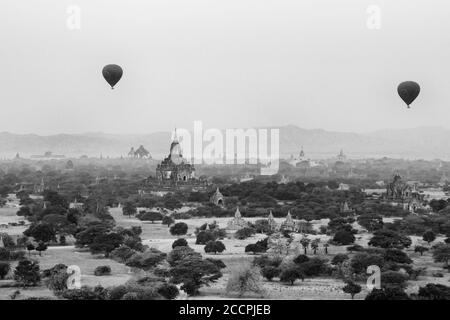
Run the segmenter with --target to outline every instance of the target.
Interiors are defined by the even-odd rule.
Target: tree
[[[374,213],[368,213],[360,215],[357,219],[358,223],[358,224],[365,228],[366,229],[370,232],[372,232],[380,229],[383,228],[383,224],[384,225],[382,216],[379,215]]]
[[[402,264],[410,264],[413,262],[412,261],[406,253],[399,249],[387,249],[384,254],[383,256],[385,261],[397,263]]]
[[[317,239],[312,240],[310,245],[312,250],[313,250],[313,254],[316,254],[318,247],[319,249],[320,238],[315,238]]]
[[[266,266],[261,269],[261,273],[263,277],[267,279],[268,281],[272,281],[273,278],[279,276],[280,272],[280,269],[276,267],[272,266]]]
[[[306,237],[302,237],[301,241],[300,239],[300,243],[303,247],[305,256],[307,253],[307,249],[311,241],[312,240]]]
[[[310,260],[309,257],[303,254],[302,254],[298,255],[298,256],[294,258],[293,262],[297,264],[301,264],[309,261]]]
[[[139,268],[144,270],[148,270],[156,266],[164,260],[167,256],[166,254],[154,248],[151,248],[143,252],[137,252],[126,261],[126,265],[130,267]]]
[[[365,300],[377,300],[381,301],[394,300],[410,300],[410,299],[403,289],[397,287],[395,288],[388,288],[374,289],[366,296]]]
[[[343,291],[346,293],[350,294],[353,301],[355,295],[361,292],[361,286],[351,281],[350,281],[343,287]]]
[[[355,256],[351,259],[350,264],[354,272],[358,274],[365,274],[368,266],[375,265],[381,268],[384,264],[384,259],[381,255],[375,254],[370,254],[365,252],[362,252],[355,254]]]
[[[172,249],[176,248],[174,247],[179,247],[181,246],[186,247],[188,246],[188,242],[183,238],[178,238],[180,239],[175,240],[172,245]]]
[[[205,245],[204,249],[206,253],[210,253],[212,252],[215,254],[223,252],[226,249],[224,244],[220,241],[210,241]]]
[[[254,222],[254,228],[257,234],[258,233],[269,233],[271,230],[271,228],[267,219],[259,219]]]
[[[215,234],[211,231],[207,230],[208,231],[201,231],[197,234],[196,243],[197,244],[199,244],[204,245],[210,241],[215,241],[217,238]]]
[[[423,246],[417,245],[416,247],[415,245],[414,252],[418,253],[416,252],[419,252],[421,256],[422,256],[424,252],[428,251],[429,249]]]
[[[221,271],[215,264],[210,261],[199,258],[200,257],[188,257],[178,262],[174,267],[170,269],[169,273],[171,277],[171,282],[177,284],[182,284],[181,289],[185,291],[189,295],[195,295],[199,293],[199,289],[202,285],[206,285],[219,279],[222,275]]]
[[[137,217],[139,220],[144,221],[150,221],[153,223],[155,222],[153,221],[158,221],[163,219],[163,215],[159,212],[152,211],[148,212],[143,212],[138,214]]]
[[[168,226],[169,228],[171,224],[175,223],[175,220],[171,217],[167,215],[165,216],[164,216],[162,220],[162,224],[164,224]]]
[[[256,233],[256,232],[254,228],[245,227],[240,229],[235,232],[234,236],[236,239],[243,240],[249,237],[250,237]]]
[[[28,229],[23,232],[24,235],[29,237],[33,237],[36,241],[41,242],[45,242],[56,241],[56,232],[54,228],[49,224],[45,223],[33,223]]]
[[[133,202],[129,201],[127,201],[122,208],[122,211],[124,215],[128,215],[130,218],[133,214],[134,216],[137,212],[137,209],[135,204]]]
[[[402,235],[395,231],[386,229],[380,229],[382,230],[375,231],[373,236],[368,243],[370,246],[374,246],[384,248],[396,248],[401,249],[409,247],[412,243],[410,238]]]
[[[38,246],[36,247],[36,251],[40,252],[39,253],[39,257],[40,256],[42,255],[42,251],[48,250],[47,249],[47,244],[43,242],[39,242]]]
[[[39,283],[41,278],[40,275],[40,271],[39,264],[35,261],[24,259],[19,262],[15,269],[14,274],[14,278],[20,285],[24,286],[35,286]]]
[[[233,292],[237,292],[241,298],[246,292],[252,292],[263,295],[264,291],[261,285],[261,276],[257,268],[253,267],[246,266],[239,269],[233,271],[229,278],[226,288],[227,295]]]
[[[434,232],[430,230],[426,231],[423,235],[423,240],[427,242],[429,244],[435,240],[436,238],[436,236]]]
[[[183,222],[180,222],[175,224],[170,227],[170,233],[175,236],[181,236],[186,234],[188,230],[188,226],[187,224]]]
[[[355,239],[355,238],[354,234],[348,231],[344,230],[338,230],[334,236],[333,241],[339,244],[340,245],[348,245],[354,243]]]
[[[202,258],[201,254],[197,252],[191,248],[186,246],[177,246],[168,254],[167,261],[171,267],[176,265],[181,261],[188,258],[190,259],[197,258]]]
[[[90,245],[89,243],[89,248],[93,254],[100,253],[106,254],[105,255],[105,257],[109,257],[109,255],[113,250],[117,248],[123,243],[124,239],[122,235],[115,233],[110,233],[106,234],[103,234],[95,237],[92,243]]]
[[[0,262],[0,278],[2,281],[9,272],[10,272],[11,268],[9,263],[5,262]]]
[[[345,261],[349,259],[349,257],[345,254],[340,253],[336,255],[332,258],[331,264],[335,265],[339,265],[343,263]]]
[[[28,249],[29,256],[31,255],[31,251],[35,250],[35,246],[31,243],[28,243],[26,247],[27,251]]]
[[[94,239],[98,236],[100,236],[110,232],[110,228],[104,224],[99,224],[98,223],[90,225],[83,230],[79,232],[75,235],[76,239],[76,246],[80,247],[87,246],[94,242]]]
[[[280,281],[290,283],[291,285],[295,285],[294,284],[297,279],[302,279],[303,282],[304,278],[304,275],[299,271],[297,267],[296,267],[291,266],[281,270],[280,276]]]
[[[450,259],[450,244],[442,244],[435,246],[435,247],[433,251],[433,257],[435,262],[443,262],[445,267],[447,267]]]
[[[405,288],[408,277],[402,273],[394,271],[386,271],[381,274],[381,281],[382,287],[387,288],[392,288],[397,287],[403,289]]]
[[[418,296],[420,299],[429,300],[450,300],[450,287],[440,284],[433,284],[429,283],[424,287],[420,287],[419,289]]]

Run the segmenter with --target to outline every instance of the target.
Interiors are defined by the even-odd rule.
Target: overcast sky
[[[321,128],[329,130],[364,132],[386,128],[407,128],[421,126],[449,126],[450,111],[450,3],[446,0],[338,0],[70,0],[2,0],[0,6],[0,102],[2,119],[0,131],[46,134],[98,131],[113,133],[147,133],[181,127],[192,130],[193,120],[201,120],[206,128],[234,128],[238,127],[296,125],[305,128]],[[406,109],[396,92],[397,84],[405,79],[420,82],[423,91],[410,110]],[[100,74],[103,66],[115,62],[123,67],[124,75],[115,90],[111,90]],[[365,13],[369,5],[378,5],[381,10],[381,30],[370,30],[366,25],[369,14]],[[67,26],[67,7],[77,5],[81,10],[81,30],[70,30]]]

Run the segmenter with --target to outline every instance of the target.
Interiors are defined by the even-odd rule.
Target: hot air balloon
[[[121,78],[123,74],[123,71],[121,67],[117,65],[113,64],[109,64],[104,67],[102,71],[103,76],[106,81],[110,84],[112,90],[114,87],[118,82]]]
[[[408,81],[400,83],[397,89],[399,95],[403,101],[407,104],[408,108],[410,108],[410,104],[417,98],[420,92],[420,85],[415,82],[411,81]]]

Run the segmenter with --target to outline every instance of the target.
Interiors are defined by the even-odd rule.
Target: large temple
[[[188,184],[192,183],[195,179],[195,170],[194,166],[184,159],[182,154],[182,150],[175,131],[174,138],[171,144],[170,149],[169,155],[157,166],[156,171],[156,176],[158,181],[163,185],[169,185],[174,186],[181,184]]]

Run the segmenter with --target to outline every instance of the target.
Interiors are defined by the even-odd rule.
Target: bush
[[[21,260],[16,267],[14,273],[14,279],[20,284],[24,286],[36,286],[41,280],[39,264],[35,261],[29,260]]]
[[[111,273],[111,267],[107,265],[103,265],[105,266],[100,266],[96,267],[94,272],[95,276],[99,276],[110,275]]]
[[[293,285],[297,279],[302,279],[303,282],[304,278],[304,275],[297,267],[291,266],[282,270],[279,276],[280,277],[280,281],[285,282],[287,282]]]
[[[127,266],[139,268],[144,270],[148,270],[156,266],[166,258],[166,254],[154,248],[151,248],[142,253],[136,253],[127,260],[126,264]]]
[[[159,287],[157,291],[160,295],[166,299],[171,300],[175,299],[178,296],[179,292],[178,288],[174,285],[165,283]]]
[[[124,263],[136,253],[136,251],[132,249],[125,245],[121,245],[121,246],[113,250],[110,254],[110,258],[118,262],[123,263]]]
[[[178,238],[180,239],[175,240],[172,245],[172,249],[175,249],[173,248],[178,247],[182,246],[186,247],[188,246],[188,242],[183,238]]]
[[[210,241],[205,245],[204,249],[206,253],[213,253],[215,254],[223,252],[226,249],[224,244],[220,241]]]
[[[264,291],[261,285],[261,278],[259,270],[254,267],[244,267],[239,269],[232,272],[228,281],[226,289],[227,294],[233,292],[237,292],[240,298],[242,296],[247,292],[252,292],[263,295]]]
[[[139,220],[144,221],[150,221],[153,223],[155,222],[153,221],[158,221],[163,220],[163,216],[161,213],[157,212],[144,212],[140,213],[136,216]]]
[[[10,272],[11,268],[9,263],[5,262],[0,262],[0,278],[2,281],[9,272]]]
[[[246,227],[245,227],[241,229],[240,229],[235,232],[234,236],[236,239],[243,240],[249,237],[250,237],[256,233],[255,229]]]
[[[444,285],[438,284],[433,284],[429,283],[424,287],[420,287],[419,289],[418,296],[420,299],[429,300],[450,300],[450,287]]]
[[[215,241],[217,238],[215,234],[211,231],[207,230],[209,231],[201,231],[197,234],[196,243],[197,244],[204,245],[210,241]]]
[[[280,269],[276,267],[271,266],[267,266],[263,268],[262,267],[261,272],[262,276],[268,280],[269,281],[273,281],[271,280],[275,277],[278,277],[280,273]]]
[[[355,238],[354,234],[348,231],[344,230],[341,230],[337,231],[332,241],[340,245],[348,245],[354,243],[355,239]]]
[[[300,263],[308,262],[310,260],[309,257],[303,254],[302,254],[298,255],[298,256],[294,258],[293,262],[297,264],[302,264]]]
[[[170,227],[170,233],[175,236],[181,236],[186,234],[188,230],[188,226],[187,224],[183,222],[180,222],[175,224]]]

